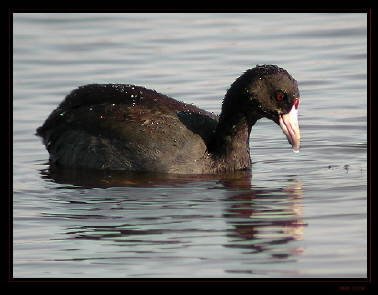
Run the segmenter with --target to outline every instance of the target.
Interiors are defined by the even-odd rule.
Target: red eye
[[[280,101],[283,100],[283,95],[281,94],[276,94],[276,99]]]

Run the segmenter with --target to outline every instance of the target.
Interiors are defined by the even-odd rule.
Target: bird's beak
[[[300,140],[300,133],[298,121],[298,107],[299,101],[300,100],[296,99],[290,112],[284,115],[279,115],[279,124],[283,132],[286,136],[289,142],[292,146],[294,152],[298,153],[299,152]]]

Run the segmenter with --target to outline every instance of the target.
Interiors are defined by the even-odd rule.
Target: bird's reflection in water
[[[197,185],[202,182],[208,188],[219,189],[224,209],[223,218],[229,226],[226,231],[228,242],[222,246],[240,249],[247,264],[264,263],[273,260],[289,260],[301,255],[304,249],[301,241],[304,229],[306,225],[302,219],[302,206],[301,201],[303,196],[302,181],[292,176],[288,176],[286,181],[279,187],[272,188],[253,186],[253,179],[251,171],[242,171],[230,174],[214,175],[184,175],[114,172],[107,172],[98,171],[50,167],[50,169],[40,171],[43,178],[62,184],[72,184],[72,188],[79,187],[93,188],[98,187],[159,187],[186,187],[192,183]]]
[[[232,227],[229,231],[228,236],[230,240],[226,247],[233,247],[242,249],[244,254],[250,253],[256,254],[251,261],[247,262],[252,264],[260,262],[265,262],[270,260],[277,261],[277,259],[294,259],[302,254],[304,249],[300,242],[306,225],[302,219],[302,206],[301,202],[303,195],[301,180],[293,178],[284,187],[276,189],[272,189],[251,187],[251,189],[243,192],[237,191],[231,192],[227,200],[224,217]]]
[[[251,188],[251,179],[252,175],[250,170],[219,174],[180,174],[158,173],[123,171],[106,171],[90,169],[83,169],[51,165],[46,169],[42,169],[40,172],[42,178],[53,181],[60,184],[65,184],[87,188],[130,187],[178,186],[181,186],[190,183],[198,182],[215,181],[223,187],[233,189],[247,189]]]

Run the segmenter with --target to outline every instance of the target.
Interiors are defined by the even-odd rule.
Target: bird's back
[[[156,92],[139,86],[119,84],[89,84],[72,91],[37,131],[37,135],[41,136],[50,154],[50,159],[54,163],[72,167],[118,170],[193,173],[193,170],[200,170],[202,166],[198,162],[205,161],[203,157],[207,149],[207,145],[211,140],[217,124],[217,116],[192,105],[181,102]]]

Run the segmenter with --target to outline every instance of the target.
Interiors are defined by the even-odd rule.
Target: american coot
[[[46,147],[50,154],[50,160],[52,164],[78,168],[87,168],[107,170],[127,170],[132,171],[198,174],[228,172],[236,170],[247,170],[252,166],[249,151],[249,136],[253,125],[262,117],[269,118],[280,126],[295,151],[299,150],[300,136],[297,115],[299,92],[296,80],[285,70],[274,65],[259,65],[243,73],[229,88],[224,98],[220,117],[190,104],[181,102],[152,90],[140,86],[120,84],[93,84],[82,86],[72,91],[58,107],[52,112],[43,125],[37,129],[37,135],[41,136]]]

